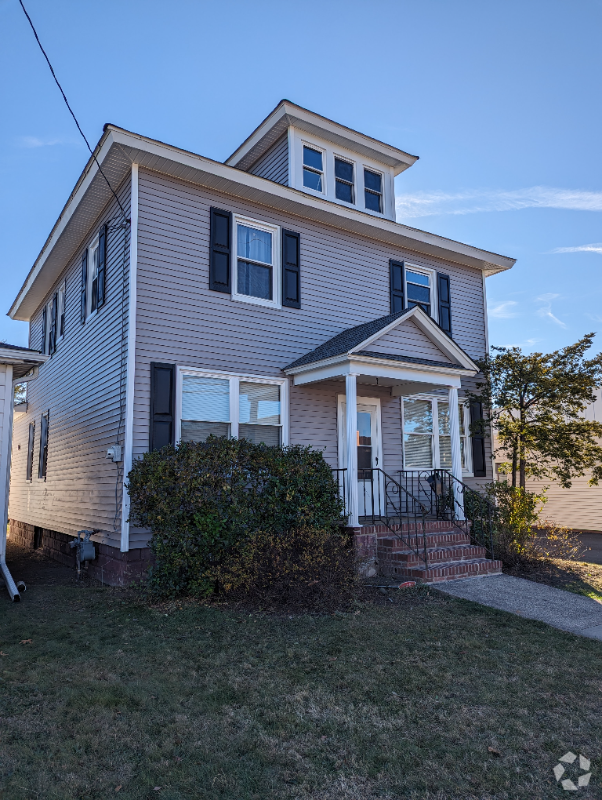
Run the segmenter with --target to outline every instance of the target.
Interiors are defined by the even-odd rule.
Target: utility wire
[[[36,30],[30,17],[23,3],[23,0],[19,0],[22,9],[29,23],[41,51],[45,58],[56,84],[60,91],[64,101],[90,153],[94,159],[102,176],[106,182],[111,192],[118,204],[124,219],[128,222],[130,221],[126,215],[123,207],[117,195],[113,189],[89,143],[69,103],[64,91],[57,77],[47,54],[42,45]]]

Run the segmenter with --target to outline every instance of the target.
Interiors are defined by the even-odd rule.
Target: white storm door
[[[382,474],[378,470],[382,465],[382,445],[380,399],[358,398],[357,405],[358,488],[358,513],[360,517],[384,514],[384,488]],[[346,418],[346,408],[345,395],[339,396],[338,415],[339,465],[343,469],[347,464]]]

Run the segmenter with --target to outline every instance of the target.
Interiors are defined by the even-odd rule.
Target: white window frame
[[[357,193],[358,175],[357,162],[347,155],[343,155],[336,151],[333,151],[333,163],[333,197],[336,202],[346,207],[357,207]],[[353,170],[352,194],[353,198],[350,203],[336,197],[336,183],[337,179],[335,162],[337,159],[351,165]]]
[[[50,337],[52,322],[52,306],[54,293],[52,293],[49,300],[46,305],[46,324],[45,337],[44,348],[43,352],[48,355],[50,355]]]
[[[65,311],[66,297],[66,278],[59,286],[57,293],[57,331],[56,342],[61,341],[64,337],[64,331],[60,333],[60,323],[62,315]]]
[[[437,272],[433,269],[405,262],[404,267],[404,299],[405,307],[409,309],[408,289],[407,272],[408,270],[428,276],[430,281],[431,301],[431,318],[438,323],[438,306],[437,283]]]
[[[448,399],[442,396],[422,394],[401,397],[402,454],[404,470],[416,470],[443,469],[440,465],[439,432],[438,403],[448,404]],[[431,435],[432,467],[418,467],[406,466],[404,400],[425,400],[431,403],[433,426],[433,431]],[[465,438],[465,456],[466,466],[462,469],[463,477],[473,477],[472,452],[470,434],[470,410],[467,402],[459,398],[459,404],[462,410],[464,424],[465,436],[460,431],[460,438]]]
[[[86,299],[86,321],[96,315],[98,311],[98,307],[92,310],[92,290],[94,275],[94,253],[97,252],[99,245],[99,238],[98,234],[93,241],[88,247],[87,264],[87,276]]]
[[[361,175],[363,206],[364,211],[379,217],[383,217],[385,209],[385,174],[380,170],[366,164],[362,163]],[[380,195],[381,201],[381,211],[377,212],[366,207],[365,192],[366,194],[365,177],[364,171],[367,170],[381,177],[381,191]],[[376,194],[373,190],[369,190],[371,193]],[[359,191],[359,177],[358,179],[358,193]]]
[[[282,308],[281,297],[281,231],[280,227],[236,214],[233,214],[233,240],[232,244],[233,256],[232,262],[233,266],[232,275],[232,299],[239,301],[278,309]],[[268,232],[272,235],[272,301],[239,293],[237,288],[238,268],[238,241],[237,228],[238,224]]]
[[[208,378],[225,379],[229,380],[230,432],[230,438],[237,438],[239,434],[239,388],[241,382],[248,382],[271,385],[278,385],[280,389],[280,426],[272,426],[281,428],[281,446],[287,446],[289,442],[289,380],[285,378],[270,378],[263,376],[251,375],[219,371],[209,371],[192,367],[177,366],[176,371],[176,441],[180,442],[181,438],[182,406],[183,402],[183,380],[185,375]]]
[[[327,193],[327,151],[323,148],[311,142],[301,139],[301,190],[312,194],[319,197],[324,197]],[[303,149],[305,147],[320,152],[322,155],[322,190],[321,192],[310,187],[305,186],[303,182],[304,156]],[[318,172],[310,167],[309,169]]]

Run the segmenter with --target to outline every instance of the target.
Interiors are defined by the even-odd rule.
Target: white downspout
[[[138,216],[139,202],[138,164],[134,162],[132,166],[131,181],[130,238],[129,261],[127,357],[126,368],[125,428],[124,435],[123,470],[121,536],[121,552],[128,552],[130,548],[128,519],[130,510],[130,500],[124,484],[132,467],[133,455],[134,384],[135,378],[136,338],[137,275]]]
[[[0,571],[5,581],[9,593],[13,601],[20,601],[20,595],[14,580],[11,575],[6,563],[6,542],[8,519],[8,509],[10,478],[10,472],[12,453],[13,405],[13,365],[5,365],[5,383],[3,417],[5,427],[0,441],[0,536]]]

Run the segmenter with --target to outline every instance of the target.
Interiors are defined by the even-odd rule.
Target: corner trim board
[[[130,508],[129,496],[126,491],[125,484],[128,474],[132,467],[133,451],[134,388],[135,384],[136,319],[137,293],[137,265],[139,192],[138,175],[139,168],[137,163],[133,163],[131,174],[131,204],[130,215],[131,219],[130,234],[128,288],[128,321],[127,344],[126,383],[124,445],[123,460],[121,537],[120,552],[128,552],[130,548],[129,537],[129,524],[128,520]]]

